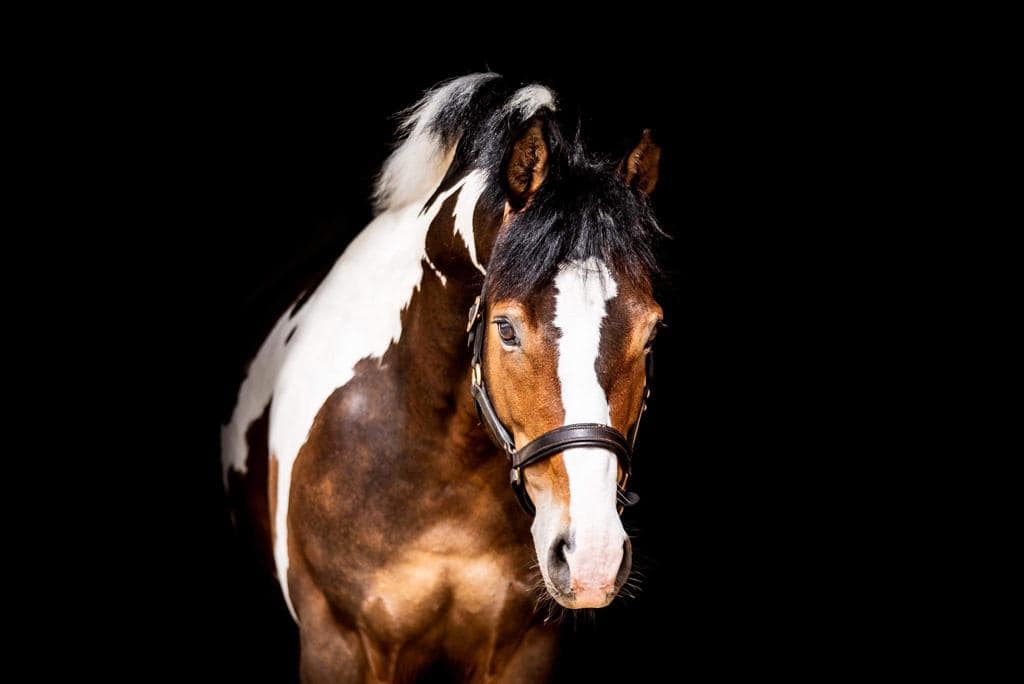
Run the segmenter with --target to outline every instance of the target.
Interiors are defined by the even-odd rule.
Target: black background
[[[164,103],[168,127],[159,133],[173,179],[165,211],[173,218],[153,250],[168,274],[160,331],[173,356],[159,372],[170,409],[162,427],[173,464],[155,477],[163,498],[143,503],[161,525],[153,554],[134,560],[129,572],[147,594],[141,611],[167,631],[145,642],[152,661],[233,681],[289,681],[295,645],[288,618],[274,598],[275,587],[253,573],[231,537],[219,485],[218,438],[239,352],[259,343],[254,334],[300,285],[303,275],[325,267],[370,218],[368,193],[394,133],[391,116],[440,79],[489,68],[515,81],[548,83],[559,93],[560,110],[582,120],[584,136],[595,150],[618,158],[648,126],[664,150],[654,208],[672,239],[663,252],[671,284],[659,294],[669,326],[659,338],[656,395],[645,425],[634,478],[642,503],[627,515],[638,564],[646,576],[641,596],[569,627],[561,681],[611,681],[656,673],[773,674],[814,673],[863,667],[862,653],[888,649],[887,639],[860,631],[881,569],[877,556],[863,556],[856,524],[873,515],[852,492],[867,468],[861,435],[847,426],[865,413],[853,395],[873,344],[849,321],[860,314],[851,296],[853,266],[866,234],[857,161],[870,144],[870,115],[844,91],[850,77],[781,50],[770,60],[724,53],[635,55],[613,50],[558,56],[482,52],[451,57],[431,53],[389,64],[360,52],[327,48],[300,53],[224,54],[201,65]]]

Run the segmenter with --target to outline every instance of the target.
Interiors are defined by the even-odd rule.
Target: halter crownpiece
[[[480,294],[470,308],[467,330],[469,345],[472,351],[471,372],[471,393],[481,420],[495,444],[504,451],[511,463],[510,483],[521,506],[530,515],[535,515],[535,508],[526,490],[523,469],[568,449],[588,447],[606,449],[615,453],[623,473],[621,481],[617,483],[617,498],[620,514],[624,507],[635,505],[639,500],[638,494],[625,490],[631,474],[631,464],[641,417],[646,410],[651,391],[653,368],[653,352],[648,352],[644,393],[640,412],[627,437],[611,426],[593,423],[577,423],[561,426],[544,433],[516,450],[514,439],[498,417],[488,394],[483,376],[483,348],[485,332],[482,328],[483,320],[484,294]]]

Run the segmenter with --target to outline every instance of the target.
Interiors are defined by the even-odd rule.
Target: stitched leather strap
[[[523,468],[567,449],[589,447],[608,449],[616,453],[622,463],[623,471],[630,471],[630,451],[625,437],[615,429],[606,425],[577,423],[556,428],[537,437],[512,454],[512,467]]]
[[[482,382],[478,383],[471,383],[471,393],[475,401],[479,418],[486,427],[493,442],[510,457],[514,450],[514,441],[499,419],[486,391],[485,387]]]

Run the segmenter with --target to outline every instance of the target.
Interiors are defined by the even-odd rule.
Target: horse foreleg
[[[370,678],[370,673],[361,641],[357,632],[339,624],[335,618],[325,597],[318,591],[306,585],[300,594],[296,606],[299,615],[300,647],[299,669],[301,683],[306,684],[359,684]]]
[[[495,659],[481,676],[474,678],[475,682],[491,684],[535,684],[549,681],[557,655],[557,629],[550,626],[540,626],[530,629],[515,648],[495,655]]]

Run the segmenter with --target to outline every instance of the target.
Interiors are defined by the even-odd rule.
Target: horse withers
[[[516,88],[492,73],[451,80],[428,92],[402,122],[399,143],[380,174],[375,194],[377,216],[351,243],[323,280],[284,312],[250,364],[232,415],[222,434],[224,479],[238,518],[256,530],[300,634],[300,672],[304,682],[392,681],[407,679],[439,663],[473,681],[537,682],[548,676],[556,651],[557,632],[538,606],[548,599],[568,609],[597,608],[610,604],[630,576],[631,546],[618,510],[636,497],[626,492],[632,444],[646,400],[650,348],[663,315],[651,291],[659,229],[647,201],[657,181],[659,150],[648,134],[618,164],[596,161],[558,126],[554,93],[539,84]]]

